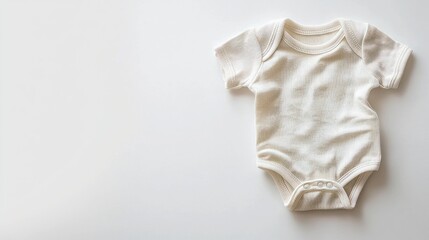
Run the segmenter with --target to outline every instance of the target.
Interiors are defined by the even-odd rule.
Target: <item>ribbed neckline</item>
[[[283,40],[291,47],[298,51],[309,54],[318,54],[330,51],[336,47],[341,41],[345,35],[344,30],[343,23],[342,19],[338,18],[326,23],[318,25],[304,25],[296,22],[286,17],[283,21],[284,30],[283,28]],[[311,35],[320,35],[333,32],[338,32],[330,39],[322,43],[318,44],[308,44],[300,41],[293,37],[289,32],[289,31],[297,34],[310,36]]]

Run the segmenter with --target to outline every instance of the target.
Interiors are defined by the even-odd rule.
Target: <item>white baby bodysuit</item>
[[[319,25],[303,25],[287,18],[245,30],[214,49],[215,54],[223,73],[225,88],[230,89],[246,87],[255,94],[255,105],[257,166],[265,170],[271,175],[281,194],[285,206],[292,210],[334,209],[341,208],[350,209],[354,207],[364,184],[373,171],[378,170],[381,158],[380,149],[379,122],[378,116],[367,101],[369,93],[373,88],[380,87],[388,89],[397,88],[407,61],[412,51],[408,46],[394,40],[374,26],[367,23],[341,18]]]

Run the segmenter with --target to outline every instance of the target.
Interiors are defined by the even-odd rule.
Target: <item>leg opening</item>
[[[297,186],[302,182],[296,178],[288,169],[281,165],[277,163],[270,162],[262,160],[257,161],[257,166],[261,169],[265,171],[271,176],[275,183],[277,188],[281,195],[284,204],[286,207],[289,202],[293,192]]]
[[[293,191],[293,190],[292,186],[287,183],[282,177],[282,176],[277,173],[273,171],[268,169],[264,169],[272,178],[274,181],[277,188],[281,195],[284,204],[286,204],[291,195],[291,194]]]
[[[359,196],[366,182],[370,176],[373,172],[374,171],[367,171],[369,172],[365,172],[359,175],[352,181],[346,184],[346,186],[350,185],[350,187],[347,187],[351,190],[350,191],[347,195],[348,195],[350,200],[351,208],[354,208],[358,199]]]

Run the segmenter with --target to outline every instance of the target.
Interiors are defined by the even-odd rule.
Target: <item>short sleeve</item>
[[[244,31],[235,36],[213,49],[218,63],[222,71],[223,75],[222,77],[224,81],[226,89],[239,88],[246,86],[251,82],[256,75],[262,62],[261,48],[258,41],[254,27]]]
[[[397,88],[402,76],[408,59],[412,51],[409,47],[404,44],[394,40],[374,26],[368,24],[366,33],[363,40],[363,59],[365,63],[370,70],[379,81],[379,85],[383,88],[389,89],[392,88]]]

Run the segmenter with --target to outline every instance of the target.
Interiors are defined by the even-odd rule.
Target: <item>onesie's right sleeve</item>
[[[258,72],[262,62],[262,57],[261,48],[254,28],[251,28],[240,33],[225,42],[214,48],[214,53],[216,57],[223,74],[222,75],[226,89],[240,88],[246,86],[253,81]]]
[[[379,81],[379,85],[383,88],[389,89],[392,88],[397,88],[404,71],[408,59],[412,51],[408,46],[393,39],[373,25],[368,24],[366,33],[363,40],[363,58],[366,64]]]

